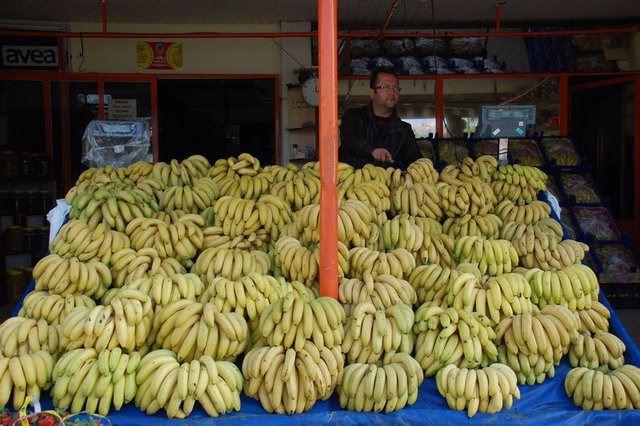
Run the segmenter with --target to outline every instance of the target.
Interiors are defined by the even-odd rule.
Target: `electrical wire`
[[[504,101],[499,105],[505,105],[512,102],[517,100],[531,92],[544,83],[548,80],[549,80],[549,77],[546,77],[539,82],[528,89],[527,89],[514,97]]]
[[[279,43],[274,39],[272,37],[272,41],[278,46],[280,50],[288,56],[295,62],[299,65],[301,69],[307,70],[310,68],[309,67],[304,65],[299,61],[290,53]]]

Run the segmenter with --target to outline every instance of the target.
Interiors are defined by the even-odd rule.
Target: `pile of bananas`
[[[15,357],[27,354],[31,354],[43,350],[55,357],[64,349],[64,339],[59,325],[50,325],[43,319],[38,320],[20,317],[12,317],[0,324],[0,356],[7,357]]]
[[[490,239],[498,239],[502,226],[502,222],[500,218],[493,214],[479,215],[473,215],[468,213],[458,217],[446,219],[442,226],[442,232],[456,239],[465,236],[475,236]]]
[[[127,224],[136,217],[151,217],[154,211],[159,211],[159,206],[154,196],[148,194],[137,188],[120,189],[89,186],[85,190],[73,197],[69,214],[69,219],[79,219],[88,224],[90,229],[95,228],[99,223],[103,223],[111,229],[116,229],[120,232],[124,232]],[[69,194],[66,199],[69,203]]]
[[[279,273],[286,278],[292,281],[304,282],[307,286],[311,286],[316,283],[319,269],[319,245],[312,250],[301,244],[299,240],[291,237],[282,237],[275,243],[275,265]],[[349,262],[350,254],[345,244],[338,240],[338,274],[340,279],[349,273]]]
[[[558,364],[563,355],[567,353],[572,343],[576,341],[578,335],[576,322],[570,311],[565,307],[554,305],[549,305],[536,314],[526,313],[503,319],[496,328],[496,337],[499,344],[499,362],[509,365],[517,374],[519,383],[524,384],[542,383],[546,377],[553,377],[555,373],[554,364]]]
[[[535,304],[542,308],[547,305],[561,305],[567,307],[572,311],[581,310],[591,307],[593,302],[598,300],[599,286],[595,273],[587,266],[579,264],[565,267],[559,270],[553,271],[543,271],[539,269],[531,269],[526,272],[525,276],[532,287],[531,301]]]
[[[368,205],[372,211],[378,214],[382,214],[389,210],[391,206],[390,201],[390,191],[386,184],[378,181],[365,181],[346,190],[345,197],[347,199],[359,200]]]
[[[484,280],[479,276],[466,272],[458,275],[451,283],[447,292],[445,300],[447,305],[477,313],[482,316],[490,317],[493,325],[497,325],[503,318],[521,314],[526,312],[531,313],[535,309],[530,299],[531,291],[529,284],[521,274],[515,273],[508,273],[495,276]]]
[[[391,195],[391,211],[393,215],[405,213],[414,216],[430,218],[435,220],[440,221],[443,215],[443,211],[440,206],[442,205],[439,193],[436,186],[428,183],[417,182],[412,184],[407,184],[394,189]]]
[[[404,280],[396,278],[390,274],[380,274],[375,279],[370,275],[365,275],[363,280],[355,278],[351,279],[343,278],[339,284],[339,300],[344,308],[347,315],[350,316],[353,309],[357,304],[368,302],[373,304],[376,309],[385,309],[397,304],[403,304],[411,306],[417,302],[417,295],[411,284]]]
[[[455,279],[457,275],[457,271],[451,269],[446,267],[442,267],[436,264],[428,264],[416,267],[409,276],[407,280],[413,287],[417,295],[418,303],[422,304],[426,302],[431,302],[438,305],[444,300],[451,279]]]
[[[264,249],[269,240],[270,234],[264,229],[260,229],[246,237],[241,235],[237,236],[234,238],[224,234],[224,229],[220,226],[210,226],[202,230],[203,236],[202,249],[211,248],[240,249],[247,250],[255,250]]]
[[[67,352],[79,348],[95,348],[98,352],[108,349],[112,350],[118,346],[130,353],[138,350],[142,352],[147,350],[147,340],[152,330],[153,312],[153,306],[150,297],[139,290],[128,289],[121,289],[111,299],[108,304],[95,306],[94,308],[80,307],[75,308],[61,323],[61,331],[65,338]]]
[[[142,358],[137,369],[136,382],[138,386],[135,396],[135,405],[150,415],[164,409],[169,418],[184,418],[192,412],[197,400],[209,416],[214,417],[228,413],[234,410],[239,411],[241,407],[240,393],[243,386],[242,374],[233,363],[225,361],[215,361],[209,356],[203,356],[190,362],[179,363],[174,353],[167,350],[156,350],[149,353]]]
[[[90,297],[83,295],[71,295],[63,296],[56,294],[52,294],[45,291],[32,291],[25,296],[22,306],[17,316],[38,320],[43,319],[50,325],[55,325],[60,324],[65,317],[76,307],[82,306],[89,308],[95,307],[95,303]]]
[[[454,238],[446,234],[440,234],[432,235],[424,234],[423,245],[417,256],[419,263],[424,265],[437,264],[445,267],[449,267],[454,265],[453,251],[455,243]]]
[[[250,251],[246,250],[216,247],[217,248],[209,248],[201,252],[196,261],[192,266],[191,271],[197,274],[204,282],[209,283],[215,278],[219,276],[233,280],[238,280],[243,276],[252,273],[267,274],[271,268],[271,261],[268,254],[262,251],[256,250]]]
[[[255,348],[247,353],[242,364],[242,371],[246,382],[245,393],[250,397],[259,400],[263,408],[269,413],[288,414],[301,413],[311,409],[317,400],[327,400],[332,394],[337,384],[343,379],[344,359],[338,346],[330,349],[307,340],[302,347],[298,350],[281,346],[267,346]]]
[[[597,332],[593,336],[587,332],[585,333],[579,333],[576,341],[571,347],[568,354],[569,363],[574,367],[586,367],[592,369],[597,369],[603,366],[607,366],[610,370],[615,370],[624,364],[625,360],[623,355],[626,349],[625,344],[616,336],[607,332]]]
[[[156,249],[150,247],[146,247],[137,251],[130,248],[122,249],[116,252],[111,256],[110,265],[111,276],[113,276],[113,285],[117,287],[121,287],[128,283],[141,278],[148,277],[152,277],[159,274],[171,277],[176,274],[185,274],[186,270],[184,266],[174,258],[162,258]]]
[[[473,417],[477,412],[492,414],[502,411],[503,408],[510,409],[515,399],[520,399],[520,392],[517,386],[517,377],[513,370],[504,364],[494,363],[486,367],[479,369],[460,368],[451,364],[440,370],[436,376],[436,383],[440,394],[446,398],[447,403],[451,409],[462,411],[466,409],[468,417]]]
[[[339,163],[338,170],[338,177],[341,190],[342,189],[346,189],[354,185],[356,186],[368,181],[377,181],[386,184],[389,180],[389,173],[387,169],[369,164],[364,165],[361,169],[356,169],[344,163]],[[320,177],[319,168],[319,163],[307,163],[313,165],[312,169],[307,168],[305,164],[302,170],[309,170],[315,177]]]
[[[213,205],[220,192],[216,184],[209,178],[202,177],[195,180],[192,186],[188,185],[180,186],[172,186],[166,189],[160,198],[160,208],[165,211],[181,210],[187,213],[198,213]]]
[[[270,193],[289,203],[293,209],[297,211],[308,205],[319,202],[320,188],[320,179],[310,176],[304,176],[300,174],[291,179],[283,182],[277,183],[271,187]]]
[[[411,216],[404,213],[384,222],[381,226],[379,232],[379,239],[372,236],[371,241],[381,250],[392,250],[398,248],[402,248],[414,253],[419,251],[423,246],[424,235],[422,229],[417,225],[411,221]],[[372,224],[372,228],[377,225]]]
[[[288,203],[269,194],[263,196],[257,201],[227,196],[222,197],[214,204],[214,225],[223,229],[223,234],[230,237],[243,236],[248,237],[262,229],[271,235],[271,239],[277,239],[282,228],[293,220],[291,209]]]
[[[609,330],[609,319],[611,315],[610,311],[603,304],[596,300],[593,300],[589,308],[574,311],[574,315],[576,318],[578,325],[578,331],[581,332],[591,332],[590,333],[605,332]]]
[[[240,197],[246,199],[251,199],[256,200],[263,195],[269,193],[270,185],[269,176],[262,173],[252,176],[248,175],[242,175],[239,177],[225,177],[216,182],[220,189],[220,194],[225,196]]]
[[[113,230],[108,230],[105,224],[101,223],[94,228],[90,228],[86,223],[80,220],[69,220],[60,230],[50,245],[50,252],[65,258],[75,257],[84,262],[92,260],[97,260],[105,264],[109,263],[112,253],[120,249],[130,247],[130,242],[128,237],[123,233]]]
[[[456,180],[454,185],[443,181],[438,183],[437,186],[441,208],[448,217],[457,217],[462,216],[468,213],[474,216],[478,215],[483,216],[491,212],[496,202],[496,199],[490,186],[479,178],[475,177],[471,178],[467,178],[463,181]]]
[[[111,165],[108,165],[103,167],[93,167],[83,171],[76,181],[77,192],[80,192],[89,185],[102,184],[107,184],[115,182],[129,183],[135,181],[129,178],[128,168],[121,167],[115,168]],[[144,167],[145,170],[139,170],[148,175],[151,171],[152,167],[149,163],[143,162],[138,162],[138,168],[143,164],[149,167]],[[141,176],[140,172],[137,177]]]
[[[397,353],[386,358],[382,365],[359,363],[350,364],[345,369],[343,377],[339,387],[339,397],[341,407],[353,411],[372,411],[379,412],[384,411],[388,413],[401,409],[408,405],[413,405],[417,399],[419,387],[424,379],[423,371],[417,361],[408,354],[402,353]]]
[[[267,178],[271,183],[277,183],[286,181],[294,178],[298,169],[296,165],[292,163],[288,163],[285,167],[276,165],[265,166],[262,171],[261,174]],[[339,170],[341,165],[349,166],[343,163],[339,163]]]
[[[141,278],[130,282],[125,285],[122,289],[131,289],[139,291],[149,296],[155,308],[155,312],[175,301],[183,299],[194,301],[198,301],[206,288],[198,276],[192,273],[186,274],[175,274],[170,277],[161,274],[150,277]],[[120,289],[112,289],[107,292],[103,298],[105,304],[110,302],[119,293]]]
[[[470,157],[466,157],[457,165],[450,164],[445,167],[440,175],[440,180],[450,183],[454,183],[454,181],[459,181],[474,177],[479,177],[484,183],[490,183],[498,164],[496,157],[491,155],[482,155],[475,161]]]
[[[105,416],[109,413],[112,404],[115,410],[119,410],[127,403],[133,400],[137,391],[136,370],[142,356],[137,352],[126,354],[118,347],[111,350],[105,350],[98,352],[94,348],[77,349],[66,352],[58,361],[53,369],[54,386],[52,391],[53,403],[58,409],[77,413],[85,410],[90,413],[98,413]]]
[[[583,367],[573,368],[566,376],[564,386],[567,396],[573,400],[574,404],[585,410],[599,410],[606,409],[619,410],[640,408],[640,368],[626,364],[612,371],[604,372]]]
[[[313,298],[313,294],[308,290],[303,289],[293,292],[289,292],[265,309],[260,318],[257,331],[265,338],[268,345],[275,346],[282,346],[286,349],[293,347],[298,351],[302,349],[306,340],[311,340],[318,348],[325,347],[331,349],[342,344],[344,336],[343,325],[346,319],[346,312],[337,300],[327,297]]]
[[[492,189],[498,201],[510,200],[521,205],[530,203],[537,199],[538,192],[546,189],[547,175],[538,168],[515,164],[517,165],[509,165],[499,166],[493,175]]]
[[[504,224],[500,232],[500,238],[510,240],[525,265],[525,260],[522,258],[528,255],[541,252],[545,250],[554,250],[563,237],[562,225],[554,219],[548,218],[534,223],[526,224],[519,222],[508,222]]]
[[[365,274],[371,274],[374,279],[383,274],[390,274],[399,279],[407,278],[416,266],[416,262],[415,258],[410,252],[405,249],[399,248],[387,252],[383,252],[363,247],[354,247],[349,251],[350,269],[350,276],[362,279]]]
[[[159,180],[165,188],[172,186],[191,186],[196,179],[207,176],[210,166],[209,161],[204,157],[200,155],[193,155],[179,162],[175,159],[171,160],[170,163],[158,162],[153,165],[152,171],[149,176]]]
[[[550,248],[545,249],[536,241],[534,244],[534,252],[521,258],[523,266],[529,268],[537,268],[545,270],[554,270],[573,265],[577,265],[581,263],[589,249],[588,244],[573,240],[564,240],[559,242],[552,251]]]
[[[439,175],[431,160],[427,158],[420,158],[408,166],[404,177],[406,181],[411,184],[419,182],[430,184],[436,184],[439,179]]]
[[[195,256],[198,250],[202,248],[204,237],[201,227],[205,224],[203,218],[195,214],[187,214],[182,217],[174,224],[167,224],[159,219],[145,218],[136,218],[126,226],[126,232],[131,242],[131,248],[137,251],[146,248],[154,248],[161,258],[173,258],[179,261],[185,261]]]
[[[510,272],[518,266],[519,258],[511,242],[507,240],[494,240],[471,236],[468,236],[457,239],[453,251],[454,256],[459,263],[477,263],[481,274],[488,274],[494,276]]]
[[[530,224],[534,224],[542,220],[550,217],[551,209],[547,203],[537,200],[531,202],[523,205],[519,205],[510,200],[505,200],[498,203],[494,209],[494,213],[504,222],[502,223],[514,222],[522,223],[526,225]]]
[[[365,203],[357,200],[347,200],[342,203],[338,210],[338,240],[349,246],[365,246],[366,239],[370,238],[371,226],[373,219],[371,211]],[[315,210],[309,212],[308,218],[310,226],[319,223],[319,207],[318,205],[317,215]],[[304,222],[304,214],[300,213],[301,221],[296,220],[298,231],[300,227]],[[311,237],[318,236],[318,242],[320,237],[316,231]],[[316,242],[314,238],[311,242]]]
[[[13,392],[12,405],[13,409],[17,411],[23,408],[24,403],[32,398],[40,399],[42,390],[48,390],[51,386],[52,372],[54,367],[55,361],[51,355],[45,349],[31,353],[26,353],[19,356],[5,357],[0,357],[0,407],[9,407],[9,402]]]
[[[151,218],[160,220],[168,225],[178,223],[183,216],[187,215],[187,213],[181,210],[173,210],[171,211],[162,211],[154,212]],[[206,222],[205,214],[206,214],[212,211],[212,207],[209,207],[199,214],[203,222]]]
[[[110,286],[112,282],[112,275],[107,266],[100,262],[94,260],[87,262],[81,262],[75,257],[65,259],[55,254],[51,254],[40,260],[33,269],[33,277],[36,281],[35,290],[44,290],[54,294],[58,294],[63,296],[83,294],[90,297],[99,298],[103,295]]]
[[[413,352],[414,340],[412,329],[414,322],[414,313],[411,306],[400,303],[391,306],[385,309],[377,309],[371,302],[362,302],[353,307],[352,314],[348,319],[345,325],[345,337],[341,347],[350,363],[367,363],[372,364],[377,362],[385,356],[399,352],[409,354]]]
[[[419,217],[413,216],[409,216],[410,221],[418,226],[422,231],[425,238],[428,236],[434,236],[442,234],[443,228],[441,224],[436,220],[429,218]]]
[[[442,367],[448,364],[453,364],[463,368],[475,368],[480,365],[487,365],[497,360],[498,351],[494,343],[496,335],[487,317],[481,317],[477,314],[452,307],[446,309],[439,306],[433,306],[427,302],[416,311],[414,330],[417,336],[415,344],[416,350],[415,357],[425,372],[426,377],[434,376]]]
[[[136,182],[145,177],[150,175],[153,170],[153,164],[140,160],[126,167],[125,171],[126,175],[132,182]]]
[[[231,157],[224,159],[220,159],[216,161],[209,171],[209,176],[211,176],[216,183],[225,177],[238,178],[243,175],[254,176],[260,172],[260,161],[256,158],[247,153],[242,153],[237,158]]]
[[[235,312],[253,321],[259,320],[260,316],[264,310],[278,299],[288,289],[283,282],[269,275],[263,275],[255,273],[251,273],[242,277],[236,281],[231,280],[221,277],[215,278],[211,281],[199,300],[203,303],[211,303],[215,305],[217,310],[221,312]]]
[[[233,360],[244,351],[248,341],[249,335],[247,323],[243,316],[234,312],[221,312],[211,303],[198,303],[183,299],[174,302],[161,309],[154,317],[154,329],[157,333],[155,339],[156,344],[164,349],[172,350],[176,353],[178,361],[190,361],[207,355],[219,360]]]

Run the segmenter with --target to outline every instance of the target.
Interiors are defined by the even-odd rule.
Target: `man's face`
[[[376,88],[369,90],[370,98],[374,104],[382,108],[389,109],[395,108],[399,98],[399,82],[396,76],[392,75],[393,74],[380,73],[377,79]]]

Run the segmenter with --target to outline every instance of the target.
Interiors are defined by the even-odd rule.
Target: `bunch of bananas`
[[[437,188],[440,199],[440,205],[445,214],[449,217],[457,217],[462,216],[468,213],[474,216],[478,215],[482,216],[490,213],[496,203],[496,199],[490,186],[479,178],[467,178],[463,181],[457,181],[454,185],[443,181],[437,184]]]
[[[148,194],[137,188],[120,189],[110,188],[102,188],[95,186],[89,186],[75,197],[71,203],[72,207],[69,213],[69,219],[79,219],[87,223],[90,229],[94,229],[101,222],[113,229],[124,232],[127,224],[136,217],[151,217],[154,211],[159,211],[159,206],[154,196]]]
[[[508,273],[490,277],[484,282],[481,277],[466,272],[458,275],[451,283],[445,299],[447,305],[477,313],[482,316],[486,316],[491,319],[492,325],[496,325],[505,317],[509,317],[527,312],[532,313],[535,308],[530,299],[531,291],[529,284],[521,274],[515,273]]]
[[[503,223],[514,222],[522,223],[526,225],[530,224],[534,224],[544,219],[548,219],[550,217],[551,209],[549,205],[542,201],[536,200],[524,205],[518,205],[510,200],[505,200],[495,205],[494,213],[502,219]]]
[[[20,317],[12,317],[0,324],[0,356],[7,357],[14,357],[26,354],[31,354],[43,350],[55,357],[63,350],[64,340],[60,326],[56,325],[50,325],[43,319],[38,320]]]
[[[74,414],[85,410],[91,413],[98,413],[104,416],[108,414],[112,404],[115,410],[119,410],[127,403],[133,400],[137,391],[136,370],[142,356],[137,352],[126,354],[119,348],[97,352],[92,348],[71,350],[63,355],[58,361],[53,369],[54,386],[52,391],[53,403],[59,410],[68,410]]]
[[[250,397],[259,400],[263,408],[269,413],[288,414],[302,413],[312,408],[317,400],[327,400],[332,394],[337,384],[342,380],[344,365],[344,359],[338,346],[332,349],[322,346],[316,346],[313,342],[306,340],[302,348],[298,350],[281,346],[267,346],[255,348],[248,352],[243,361],[242,370],[246,382],[245,393]]]
[[[304,176],[300,174],[291,179],[283,182],[274,184],[271,188],[270,193],[289,203],[293,209],[297,211],[308,205],[319,202],[320,186],[320,179],[310,176]]]
[[[367,164],[361,168],[357,169],[343,163],[339,163],[338,168],[339,181],[341,189],[347,189],[353,186],[357,186],[364,182],[373,181],[377,181],[386,184],[389,180],[389,173],[387,169],[369,164]],[[319,178],[319,163],[314,163],[313,172]]]
[[[178,210],[166,211],[159,211],[153,213],[152,218],[160,220],[168,225],[177,223],[184,216],[188,214],[182,210],[176,209]],[[202,220],[202,222],[206,222],[206,219],[204,215],[205,211],[204,211],[199,214]],[[208,213],[212,211],[212,207],[207,207],[206,212]]]
[[[367,238],[370,238],[371,224],[373,220],[373,216],[369,207],[363,202],[356,200],[347,200],[342,203],[338,210],[338,239],[348,246],[365,246]],[[318,205],[317,216],[315,210],[309,212],[308,218],[310,226],[319,223],[319,207]],[[300,231],[300,225],[304,223],[304,214],[300,213],[301,221],[297,221],[298,227]],[[312,235],[313,237],[318,236],[317,232]]]
[[[378,181],[374,180],[363,182],[346,190],[345,197],[347,199],[359,200],[368,205],[372,212],[379,214],[383,214],[390,209],[390,191],[386,184]]]
[[[126,174],[131,181],[136,182],[145,177],[150,175],[153,170],[153,164],[149,163],[145,161],[136,161],[136,162],[126,167]]]
[[[538,168],[515,164],[517,165],[509,165],[499,166],[493,175],[492,189],[499,202],[505,200],[510,200],[521,205],[530,203],[537,199],[538,192],[546,189],[547,175]]]
[[[411,306],[400,303],[391,306],[385,309],[378,309],[370,302],[363,302],[354,306],[352,312],[345,325],[345,338],[342,345],[342,350],[350,363],[375,363],[387,355],[399,352],[408,354],[412,353],[414,345],[414,338],[412,330],[414,322],[414,314]]]
[[[40,399],[41,395],[41,391],[49,389],[51,386],[52,372],[54,367],[55,361],[51,355],[45,349],[31,353],[26,353],[19,356],[5,357],[0,357],[0,407],[7,407],[13,392],[12,404],[13,409],[17,411],[23,408],[24,403],[32,398]]]
[[[22,306],[17,316],[38,320],[43,319],[50,325],[55,325],[60,324],[65,317],[76,307],[81,306],[89,308],[95,307],[95,303],[90,297],[83,295],[71,295],[63,296],[56,294],[52,294],[45,291],[32,291],[25,296]]]
[[[500,231],[502,227],[502,222],[500,218],[493,214],[479,215],[474,215],[467,213],[459,217],[451,217],[446,219],[442,226],[442,232],[456,239],[465,236],[475,236],[490,239],[495,239],[499,238]]]
[[[285,167],[276,165],[271,165],[263,168],[262,173],[271,183],[277,183],[286,181],[294,178],[298,169],[296,165],[292,163],[288,163]],[[339,163],[339,169],[341,164],[345,163]]]
[[[343,377],[339,387],[339,398],[341,407],[353,411],[370,411],[390,413],[403,408],[407,405],[413,405],[417,399],[419,387],[424,379],[423,371],[417,361],[408,354],[402,353],[396,353],[386,358],[382,365],[359,363],[350,364],[345,369]]]
[[[236,158],[232,157],[217,160],[213,166],[209,171],[209,176],[211,176],[216,183],[225,177],[237,177],[245,175],[252,176],[259,174],[260,170],[260,161],[256,158],[247,153],[242,153]]]
[[[233,249],[254,250],[265,249],[270,236],[265,229],[260,229],[246,237],[241,235],[237,236],[233,238],[224,234],[223,228],[218,226],[210,226],[203,229],[203,241],[202,248],[220,248]]]
[[[202,177],[195,180],[192,186],[188,185],[180,186],[171,186],[164,191],[160,199],[160,208],[165,211],[181,210],[187,213],[198,213],[213,205],[220,193],[216,184],[209,178]]]
[[[238,280],[243,276],[252,273],[267,274],[271,268],[271,261],[268,254],[262,251],[256,250],[251,251],[234,248],[228,248],[217,247],[215,248],[209,248],[201,252],[196,261],[192,266],[191,271],[197,274],[204,282],[209,283],[215,278],[219,276],[233,280]]]
[[[416,350],[415,357],[425,372],[426,377],[434,376],[442,367],[448,364],[453,364],[463,368],[475,368],[480,365],[487,365],[497,360],[498,351],[493,341],[496,336],[487,317],[482,317],[474,313],[452,307],[446,309],[426,302],[416,311],[414,330],[417,336],[415,344]]]
[[[406,214],[401,214],[384,222],[381,227],[380,233],[381,238],[371,238],[378,246],[381,250],[392,250],[398,248],[402,248],[414,253],[419,251],[423,246],[424,235],[420,226],[412,222],[410,216]]]
[[[446,234],[428,235],[424,233],[423,246],[417,255],[418,264],[428,265],[431,264],[438,264],[444,267],[449,267],[454,265],[453,251],[455,242],[454,238]]]
[[[406,281],[395,277],[390,274],[384,274],[378,275],[375,280],[371,275],[366,274],[363,280],[355,278],[351,279],[343,278],[339,284],[339,300],[342,304],[347,315],[350,316],[356,305],[367,302],[372,303],[376,309],[385,309],[397,304],[403,304],[411,306],[417,302],[417,295],[413,287]]]
[[[422,304],[426,302],[432,302],[439,306],[444,300],[451,279],[455,279],[457,275],[457,271],[446,267],[442,267],[436,264],[429,264],[416,267],[411,273],[407,279],[416,292],[418,303]]]
[[[528,268],[539,268],[545,270],[554,270],[573,265],[577,265],[581,263],[589,249],[588,245],[582,242],[567,239],[559,242],[554,249],[544,249],[536,239],[534,245],[534,252],[529,254],[524,257],[521,257],[523,265]]]
[[[128,168],[120,167],[115,168],[111,165],[100,167],[93,167],[83,171],[79,176],[75,184],[78,188],[79,192],[87,185],[102,184],[107,184],[115,182],[120,182],[128,184],[135,181],[133,179],[129,179],[127,169]],[[140,162],[149,166],[147,174],[151,173],[151,164],[144,162]]]
[[[263,195],[269,193],[270,189],[270,177],[262,172],[257,175],[242,175],[239,177],[225,177],[217,182],[220,189],[220,194],[230,196],[256,200]]]
[[[183,299],[171,303],[159,311],[154,318],[154,329],[157,333],[155,341],[158,346],[175,352],[179,361],[191,361],[205,355],[222,360],[233,360],[244,351],[247,344],[249,335],[247,322],[240,314],[233,312],[221,312],[211,303],[199,303]]]
[[[490,183],[498,164],[496,157],[491,155],[480,156],[475,162],[471,157],[466,157],[457,165],[450,164],[445,167],[440,175],[440,180],[445,182],[452,183],[474,177],[480,178],[484,183]]]
[[[515,399],[520,399],[520,392],[517,386],[517,378],[515,372],[505,364],[495,363],[483,368],[475,369],[459,368],[451,363],[438,372],[436,376],[436,382],[439,393],[445,398],[450,408],[461,411],[466,409],[468,417],[473,417],[477,412],[492,414],[502,411],[503,408],[510,409]]]
[[[443,228],[439,221],[430,218],[411,216],[409,216],[410,221],[418,226],[422,231],[425,237],[429,236],[433,236],[442,234]]]
[[[420,158],[409,165],[404,175],[405,181],[412,183],[422,182],[429,184],[436,184],[439,179],[439,175],[431,160],[427,158]]]
[[[61,331],[65,338],[66,347],[67,351],[79,348],[95,348],[98,352],[107,349],[113,349],[118,346],[130,353],[137,350],[146,351],[147,339],[152,331],[153,307],[150,297],[140,291],[131,289],[121,289],[104,305],[98,305],[93,308],[81,307],[75,308],[61,323]]]
[[[179,162],[175,159],[171,160],[170,163],[158,162],[154,164],[150,176],[160,180],[165,188],[172,186],[191,186],[194,181],[202,177],[207,176],[210,167],[210,163],[206,158],[200,155],[193,155]]]
[[[209,416],[216,417],[234,410],[239,411],[241,407],[240,393],[243,386],[243,379],[241,373],[233,363],[225,361],[215,361],[209,356],[204,356],[181,364],[177,361],[175,353],[167,350],[156,350],[147,354],[141,359],[137,370],[136,381],[138,387],[135,396],[135,405],[150,415],[164,409],[169,418],[184,418],[192,412],[197,400]]]
[[[277,239],[280,231],[285,225],[292,222],[292,213],[288,203],[276,197],[267,194],[261,197],[258,201],[248,200],[226,196],[219,199],[214,206],[215,216],[214,225],[223,228],[223,235],[232,237],[241,236],[248,237],[262,229],[271,235],[271,239]]]
[[[217,310],[221,312],[235,312],[253,321],[259,320],[260,316],[268,306],[275,302],[288,288],[282,280],[279,280],[269,275],[263,275],[255,273],[251,273],[242,277],[238,280],[234,281],[221,277],[214,278],[202,295],[200,299],[201,303],[211,303],[215,305]]]
[[[575,342],[578,336],[576,322],[570,311],[565,307],[554,305],[549,305],[536,314],[526,313],[503,319],[496,328],[496,336],[500,351],[499,358],[500,362],[507,364],[517,373],[518,381],[522,384],[527,383],[531,385],[535,383],[541,383],[548,376],[552,378],[555,374],[554,364],[558,364],[563,355],[567,353],[571,344]]]
[[[130,239],[124,234],[114,230],[108,230],[105,224],[101,223],[94,228],[90,228],[86,223],[80,220],[69,220],[60,230],[50,245],[50,252],[65,258],[76,257],[81,261],[98,260],[104,264],[108,264],[112,253],[122,248],[130,248]]]
[[[131,289],[139,291],[149,296],[154,306],[155,312],[175,301],[183,299],[194,301],[198,300],[205,290],[205,286],[197,275],[192,273],[186,274],[175,274],[170,277],[162,274],[141,278],[129,282],[121,289]],[[110,289],[101,300],[106,304],[110,303],[113,297],[119,294],[120,289]]]
[[[494,276],[510,272],[518,266],[519,258],[514,247],[509,240],[494,240],[471,236],[458,238],[455,243],[453,251],[455,257],[459,263],[477,263],[481,274],[488,274]]]
[[[278,272],[291,281],[299,281],[311,286],[316,283],[319,269],[319,245],[312,249],[301,244],[299,240],[291,237],[282,237],[275,243],[275,263]],[[349,264],[350,253],[345,244],[338,240],[338,274],[340,279],[348,274],[350,269]]]
[[[609,319],[611,315],[610,311],[601,303],[597,300],[592,300],[591,307],[574,311],[574,315],[578,323],[578,331],[581,332],[591,332],[590,333],[605,332],[609,330]]]
[[[128,283],[141,278],[148,277],[152,277],[159,274],[171,277],[176,274],[182,274],[186,273],[185,267],[174,258],[162,258],[155,248],[147,247],[137,251],[130,248],[122,249],[116,252],[111,256],[110,265],[110,270],[113,277],[113,285],[117,287],[121,287]]]
[[[136,182],[135,187],[140,190],[147,194],[148,196],[153,197],[157,200],[161,200],[164,192],[168,187],[162,180],[163,179],[151,176],[143,178]],[[154,215],[158,213],[162,210],[154,212]],[[176,212],[175,208],[172,212]]]
[[[100,262],[94,260],[87,262],[81,262],[75,257],[65,259],[55,254],[51,254],[38,261],[33,270],[33,277],[36,282],[35,289],[48,291],[49,293],[58,294],[63,296],[83,294],[90,297],[100,298],[110,286],[112,282],[112,275],[107,266]]]
[[[304,345],[306,340],[311,340],[318,348],[325,347],[331,349],[341,345],[344,337],[343,325],[346,319],[346,314],[339,302],[334,299],[327,297],[313,298],[311,291],[299,290],[295,292],[289,292],[265,309],[260,318],[258,329],[259,333],[265,338],[268,345],[289,348],[294,347],[298,352]]]
[[[541,308],[550,304],[566,306],[572,311],[580,310],[592,307],[592,302],[598,300],[599,286],[595,273],[586,265],[572,265],[556,271],[543,271],[539,269],[531,269],[526,272],[525,276],[530,284],[532,289],[531,300]]]
[[[350,276],[356,278],[362,279],[366,274],[371,274],[374,279],[383,274],[390,274],[399,279],[403,279],[409,276],[416,266],[416,261],[413,255],[405,249],[399,248],[387,252],[383,252],[363,247],[355,247],[350,250]]]
[[[194,214],[186,214],[174,224],[168,224],[158,219],[136,218],[126,226],[126,232],[130,239],[132,249],[139,250],[146,248],[154,248],[161,258],[173,258],[179,261],[183,261],[193,258],[202,246],[204,238],[201,227],[205,224],[201,216]]]
[[[394,189],[391,195],[391,211],[393,215],[405,213],[414,216],[430,218],[439,221],[443,215],[441,199],[437,187],[432,184],[418,182],[411,184],[407,184]]]
[[[573,368],[566,376],[564,386],[567,396],[573,400],[574,404],[585,410],[599,410],[606,409],[619,410],[640,408],[640,368],[626,364],[610,372],[604,372],[583,367]]]
[[[469,156],[469,150],[464,140],[443,139],[437,143],[437,148],[438,158],[447,165],[454,165],[461,164],[463,160]]]
[[[624,364],[625,360],[623,355],[626,349],[625,344],[616,336],[607,332],[598,332],[592,335],[588,332],[583,333],[579,333],[576,341],[571,347],[568,354],[569,363],[574,367],[586,367],[592,369],[597,369],[606,365],[609,369],[614,370]]]
[[[534,223],[525,224],[520,222],[509,222],[505,223],[500,232],[500,238],[510,240],[521,259],[525,256],[546,250],[554,250],[563,237],[562,225],[554,219],[550,218],[546,218]]]

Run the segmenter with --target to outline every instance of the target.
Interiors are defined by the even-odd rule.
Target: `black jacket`
[[[365,107],[351,109],[344,114],[340,128],[340,134],[341,144],[339,150],[339,160],[361,169],[366,163],[371,163],[377,166],[399,168],[404,169],[414,161],[422,157],[410,124],[402,121],[395,112],[390,118],[389,124],[384,128],[380,128],[376,122],[373,107],[370,105]],[[393,163],[383,163],[376,161],[370,153],[377,148],[385,148],[390,152],[394,161]]]

